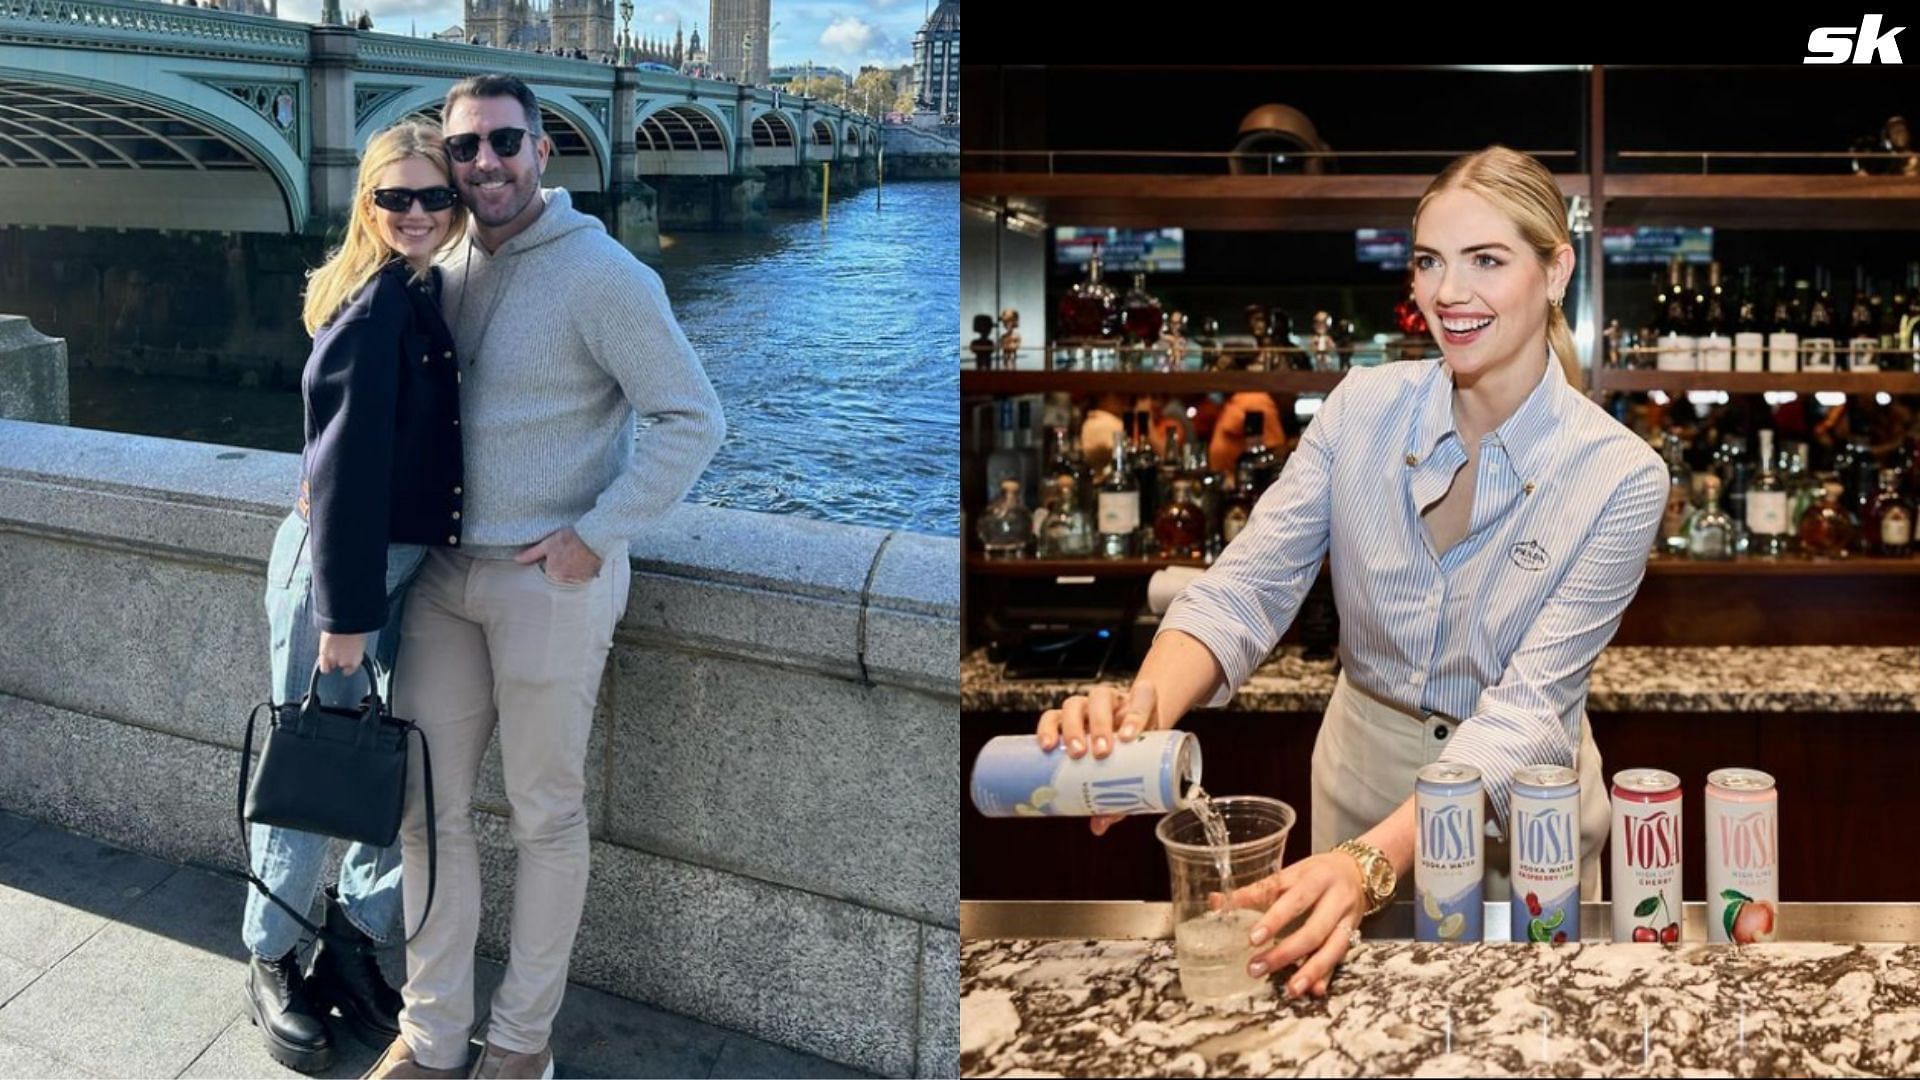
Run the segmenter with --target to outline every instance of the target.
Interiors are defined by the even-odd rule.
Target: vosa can
[[[1612,790],[1611,870],[1613,939],[1618,942],[1678,942],[1682,926],[1681,873],[1683,798],[1678,776],[1658,769],[1631,769],[1616,773]]]
[[[1773,777],[1757,769],[1723,768],[1709,774],[1705,796],[1707,909],[1708,941],[1750,944],[1774,940],[1779,900],[1777,794]]]
[[[1049,751],[1042,751],[1033,735],[1008,735],[990,739],[976,757],[971,778],[971,798],[977,810],[988,817],[1083,817],[1108,814],[1167,813],[1184,806],[1191,791],[1199,785],[1202,759],[1198,741],[1191,732],[1170,730],[1145,732],[1127,743],[1114,738],[1112,751],[1104,760],[1087,753],[1076,760],[1068,756],[1063,742]]]
[[[1564,766],[1531,766],[1515,772],[1511,791],[1509,817],[1511,905],[1511,941],[1520,942],[1561,943],[1579,941],[1580,864],[1581,858],[1578,818],[1580,789],[1577,772]]]
[[[1416,940],[1428,942],[1480,941],[1483,937],[1482,883],[1484,871],[1484,789],[1480,772],[1472,766],[1438,761],[1421,768],[1416,775],[1416,804],[1417,822],[1415,870],[1416,907],[1415,922]]]

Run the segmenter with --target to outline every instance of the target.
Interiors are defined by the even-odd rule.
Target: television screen
[[[1685,263],[1705,265],[1713,260],[1713,231],[1712,227],[1696,228],[1674,227],[1604,227],[1602,239],[1606,261],[1612,265],[1667,264],[1674,255],[1680,255]]]
[[[1411,253],[1411,231],[1403,229],[1357,229],[1355,233],[1356,261],[1362,264],[1376,265],[1383,269],[1394,270],[1406,270]]]
[[[1100,253],[1104,270],[1110,272],[1166,273],[1184,271],[1184,229],[1178,228],[1146,229],[1062,227],[1055,230],[1056,264],[1062,267],[1083,267],[1097,247]]]

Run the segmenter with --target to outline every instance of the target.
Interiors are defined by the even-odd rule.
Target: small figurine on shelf
[[[1165,329],[1161,336],[1162,351],[1160,355],[1163,371],[1174,372],[1197,369],[1197,364],[1191,363],[1198,359],[1198,351],[1186,338],[1186,315],[1178,310],[1170,312],[1167,316]]]
[[[1017,366],[1018,354],[1021,344],[1019,329],[1020,316],[1017,310],[1010,307],[1001,311],[999,318],[1001,333],[999,344],[1002,368],[1013,371]]]
[[[1603,367],[1610,370],[1618,370],[1623,368],[1621,350],[1623,343],[1623,330],[1618,318],[1608,320],[1607,329],[1603,332],[1604,348]]]
[[[1313,316],[1312,333],[1307,347],[1311,370],[1323,372],[1339,370],[1339,353],[1333,334],[1333,318],[1327,311],[1318,311]]]
[[[991,337],[995,324],[992,316],[984,313],[974,316],[973,329],[977,336],[969,345],[977,370],[985,371],[992,368],[996,346]]]

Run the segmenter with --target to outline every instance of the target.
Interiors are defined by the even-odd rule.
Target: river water
[[[663,255],[648,262],[661,274],[678,320],[703,361],[727,412],[729,438],[689,498],[712,505],[948,536],[958,533],[957,368],[952,356],[958,325],[958,184],[950,182],[896,183],[832,203],[824,235],[817,212],[774,210],[768,231],[757,233],[685,233],[663,237]],[[298,452],[302,440],[297,392],[72,364],[73,423],[79,426]]]

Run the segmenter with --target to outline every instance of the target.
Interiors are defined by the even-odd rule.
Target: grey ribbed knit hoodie
[[[490,256],[474,237],[443,258],[442,307],[458,349],[466,486],[463,548],[525,547],[568,525],[603,559],[611,547],[678,503],[698,478],[724,437],[724,422],[718,398],[673,315],[659,277],[611,238],[598,220],[574,210],[566,189],[542,189],[545,209],[533,223]]]

